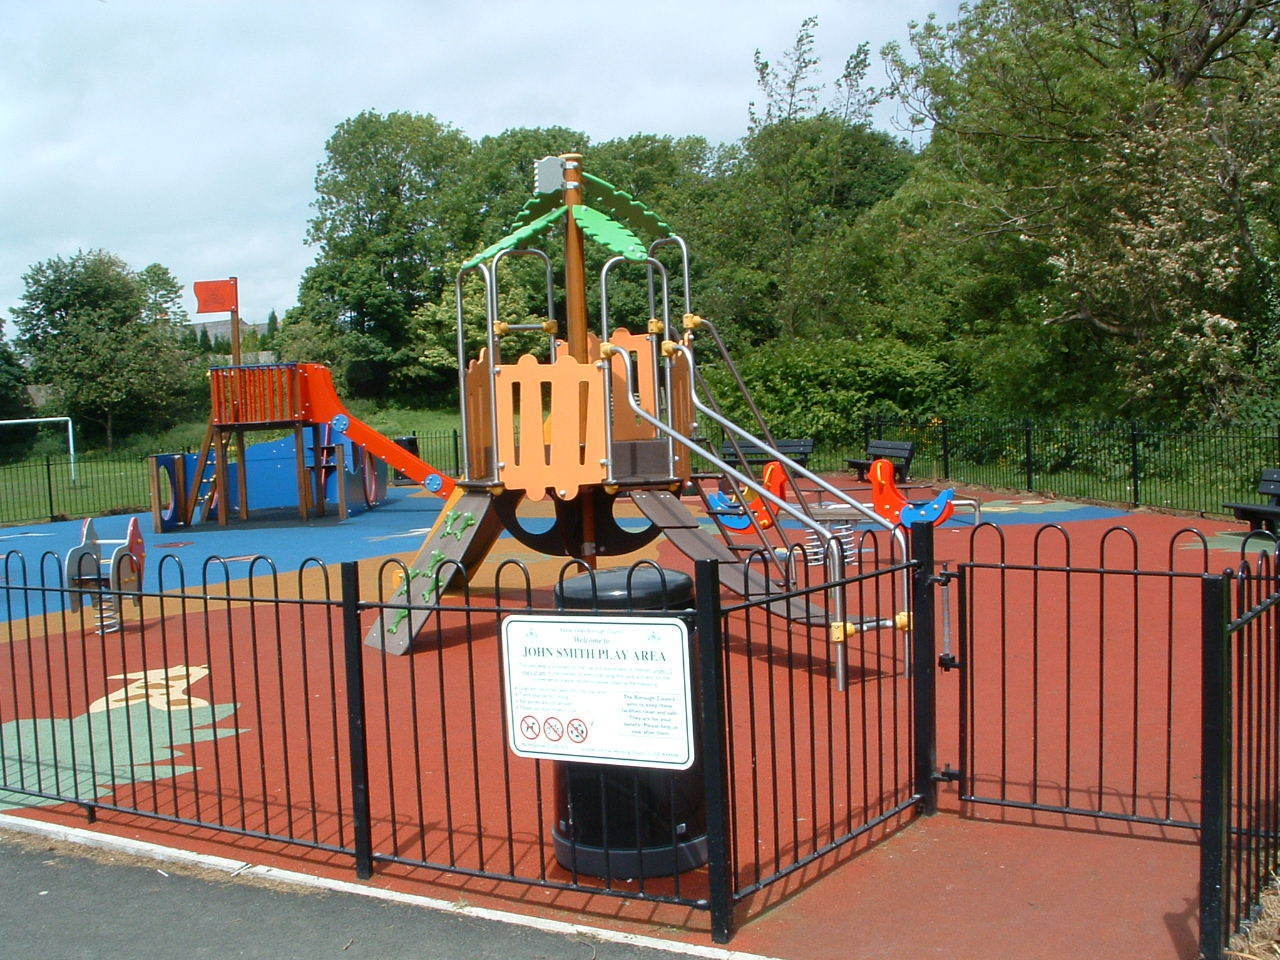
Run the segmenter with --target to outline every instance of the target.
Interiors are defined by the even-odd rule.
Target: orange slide
[[[427,490],[445,498],[452,494],[456,486],[454,480],[350,414],[338,396],[331,372],[327,366],[317,363],[301,363],[302,401],[308,417],[314,423],[329,424],[372,455],[423,486]]]

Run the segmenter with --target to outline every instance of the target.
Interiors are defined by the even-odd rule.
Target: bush
[[[862,417],[872,411],[893,416],[934,412],[947,407],[947,377],[941,364],[923,351],[892,341],[825,340],[812,342],[776,341],[740,360],[739,369],[775,436],[812,437],[820,443],[845,443],[861,440]],[[727,416],[744,425],[750,424],[749,413],[726,369],[720,366],[705,369]]]

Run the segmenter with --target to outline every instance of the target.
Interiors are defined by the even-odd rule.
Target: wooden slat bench
[[[875,439],[868,442],[866,459],[846,459],[847,468],[857,471],[858,481],[866,481],[868,469],[876,459],[887,459],[894,463],[896,482],[903,482],[908,478],[915,451],[915,444],[911,442]]]
[[[1280,521],[1280,469],[1263,469],[1257,490],[1258,494],[1269,498],[1268,504],[1223,503],[1224,508],[1231,510],[1238,519],[1249,521],[1252,530],[1264,529],[1274,534],[1277,533],[1277,521]]]
[[[802,466],[807,466],[814,449],[815,442],[811,437],[801,439],[776,439],[776,450]],[[739,441],[738,446],[747,465],[754,468],[762,466],[775,458],[772,453],[754,444],[744,441]],[[737,450],[732,443],[724,443],[720,449],[720,458],[731,466],[737,467],[741,463]]]

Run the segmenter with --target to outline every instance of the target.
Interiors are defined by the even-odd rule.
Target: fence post
[[[362,639],[359,618],[359,589],[358,568],[355,562],[348,561],[341,564],[341,595],[349,744],[356,869],[358,878],[367,879],[372,875],[372,851],[364,683],[362,657]]]
[[[702,763],[705,781],[709,875],[709,899],[713,941],[726,944],[732,935],[732,868],[730,860],[728,769],[725,748],[725,702],[718,564],[717,560],[698,560],[695,565],[696,626],[700,673],[700,707]]]
[[[1024,420],[1024,451],[1026,487],[1028,491],[1034,490],[1033,455],[1033,425],[1031,420]]]
[[[941,423],[941,435],[942,475],[944,479],[950,478],[950,457],[949,426],[946,418],[942,418]]]
[[[913,572],[911,602],[911,677],[913,686],[914,772],[914,792],[921,797],[921,813],[929,817],[937,812],[936,750],[937,732],[936,703],[934,569],[934,528],[931,523],[911,525],[911,554],[916,566]]]
[[[46,487],[47,491],[48,511],[50,523],[56,521],[57,517],[55,506],[55,501],[51,462],[50,456],[46,455],[45,459]]]
[[[1227,631],[1230,589],[1230,576],[1205,576],[1202,583],[1202,715],[1200,882],[1199,899],[1201,956],[1206,960],[1221,960],[1229,936],[1226,893],[1231,765],[1231,720],[1232,702],[1230,645]]]
[[[1130,421],[1130,450],[1131,494],[1132,506],[1137,507],[1140,502],[1140,466],[1139,429],[1135,421]]]
[[[459,437],[459,432],[457,428],[452,428],[452,440],[454,464],[453,476],[457,477],[461,476],[461,459]]]

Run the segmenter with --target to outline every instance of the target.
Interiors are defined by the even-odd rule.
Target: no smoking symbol
[[[541,731],[541,726],[539,722],[535,717],[529,716],[524,716],[520,722],[520,729],[522,734],[526,739],[531,740],[537,739]]]
[[[544,731],[548,739],[552,741],[559,741],[562,737],[564,733],[564,726],[556,717],[548,717],[543,724]]]
[[[587,739],[588,731],[587,725],[581,719],[571,719],[567,725],[567,733],[570,740],[575,743],[582,743]]]

